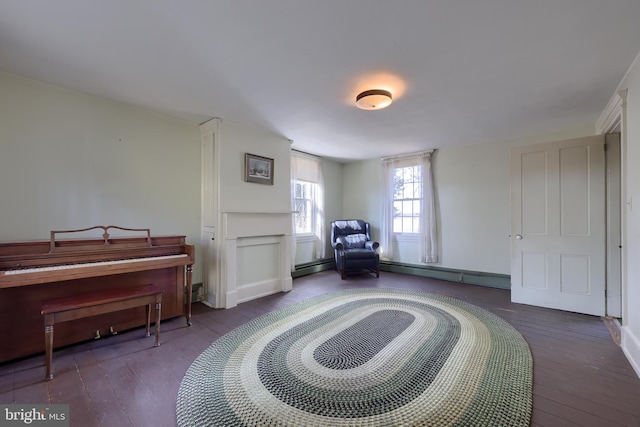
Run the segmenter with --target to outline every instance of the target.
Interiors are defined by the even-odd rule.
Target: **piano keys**
[[[153,284],[163,289],[162,320],[184,315],[190,325],[191,307],[192,267],[195,261],[194,245],[185,244],[185,236],[151,236],[150,229],[135,229],[112,226],[97,226],[79,230],[52,231],[49,240],[6,243],[0,243],[0,362],[44,352],[43,321],[40,311],[42,301],[61,297],[88,294],[102,290]],[[55,348],[94,338],[95,334],[107,335],[111,329],[115,332],[141,326],[145,317],[144,308],[137,308],[65,323],[56,329]],[[79,238],[75,237],[95,230],[102,231],[102,237]],[[132,236],[112,237],[110,232],[135,234]],[[66,235],[64,239],[58,238],[62,234]]]

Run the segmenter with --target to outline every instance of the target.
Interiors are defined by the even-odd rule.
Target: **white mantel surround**
[[[225,297],[224,308],[234,307],[239,303],[271,294],[290,291],[292,287],[291,266],[292,247],[291,212],[222,212],[222,230],[223,246],[221,265],[222,290]]]

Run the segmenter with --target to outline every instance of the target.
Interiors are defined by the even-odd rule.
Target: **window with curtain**
[[[293,230],[294,236],[312,236],[316,239],[315,254],[316,259],[324,258],[326,239],[324,235],[324,187],[321,164],[321,159],[301,152],[292,151],[291,160],[291,185],[293,220]]]
[[[390,260],[394,260],[394,243],[399,235],[417,236],[419,251],[418,257],[420,262],[430,263],[437,262],[437,243],[434,192],[431,166],[432,150],[399,157],[382,158],[383,181],[382,198],[381,242],[381,253],[382,257]]]

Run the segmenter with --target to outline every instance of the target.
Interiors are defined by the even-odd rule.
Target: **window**
[[[295,236],[294,245],[298,242],[313,242],[313,258],[318,259],[324,258],[326,241],[324,229],[324,218],[323,181],[321,163],[319,158],[292,150],[291,161],[291,204],[293,213],[293,223],[292,230]],[[292,267],[296,263],[293,259]],[[294,249],[294,256],[297,249]]]
[[[437,245],[435,207],[435,203],[431,164],[433,150],[424,152],[382,159],[382,174],[381,241],[381,256],[389,260],[395,260],[399,255],[400,241],[409,239],[418,241],[418,253],[416,258],[419,262],[430,263],[437,262]]]
[[[296,234],[311,234],[314,229],[314,216],[313,212],[314,200],[313,196],[316,184],[306,181],[296,180],[294,194],[295,230]]]
[[[420,229],[420,213],[422,201],[422,169],[420,165],[412,165],[414,166],[398,167],[393,169],[393,182],[394,186],[393,203],[393,233],[419,233]]]

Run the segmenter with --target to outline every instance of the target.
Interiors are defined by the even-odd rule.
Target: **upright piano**
[[[185,243],[185,236],[152,236],[149,229],[137,229],[114,226],[97,226],[78,230],[50,231],[50,240],[0,243],[0,362],[44,352],[43,319],[41,313],[42,301],[60,297],[86,295],[100,290],[133,287],[152,283],[163,290],[162,319],[185,315],[190,326],[191,309],[192,267],[195,260],[194,246]],[[146,319],[144,306],[64,323],[57,327],[54,346],[59,347],[143,325]],[[68,237],[88,234],[102,232],[100,237]]]

